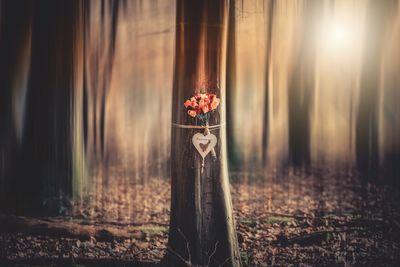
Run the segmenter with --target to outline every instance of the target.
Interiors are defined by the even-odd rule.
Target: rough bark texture
[[[165,261],[168,266],[231,266],[241,266],[231,202],[226,160],[227,156],[225,141],[226,134],[224,128],[218,128],[211,131],[217,137],[218,141],[215,150],[217,157],[213,158],[210,154],[205,158],[205,170],[201,173],[201,158],[191,141],[193,134],[203,130],[173,127],[172,132],[171,174],[172,178],[171,216],[168,248],[168,253]],[[220,1],[208,0],[200,1],[178,0],[177,5],[176,48],[176,56],[173,93],[173,108],[172,121],[179,124],[192,125],[199,123],[186,114],[183,104],[184,100],[195,94],[200,88],[205,86],[208,92],[216,93],[221,99],[221,105],[217,111],[211,115],[209,125],[216,125],[224,122],[225,80],[226,40],[228,16],[228,1]]]

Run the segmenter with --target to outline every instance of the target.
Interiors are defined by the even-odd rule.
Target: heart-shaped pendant
[[[205,135],[201,133],[196,133],[192,138],[192,142],[195,147],[203,159],[211,152],[216,145],[217,143],[217,139],[215,135],[210,133],[206,135]]]

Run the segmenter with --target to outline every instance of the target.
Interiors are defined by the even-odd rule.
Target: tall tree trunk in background
[[[84,59],[83,90],[82,94],[83,148],[89,177],[100,177],[103,183],[95,183],[93,190],[97,191],[101,190],[101,194],[106,194],[106,189],[109,184],[109,161],[116,156],[115,151],[106,151],[107,127],[106,113],[113,67],[117,34],[118,20],[122,1],[118,0],[108,0],[90,1],[88,0],[84,2],[84,25],[85,29],[83,49]],[[85,179],[81,176],[81,180]]]
[[[265,78],[265,89],[264,108],[263,119],[262,154],[262,161],[263,167],[266,167],[267,162],[268,150],[269,126],[269,94],[270,86],[269,88],[270,76],[270,62],[272,50],[272,40],[273,22],[274,8],[275,4],[275,0],[268,1],[268,5],[267,34],[266,61]]]
[[[26,100],[25,128],[23,134],[21,155],[19,161],[20,166],[16,181],[16,187],[19,188],[16,200],[19,204],[19,211],[36,214],[42,212],[57,213],[59,204],[57,198],[61,194],[70,195],[72,187],[71,176],[72,151],[71,138],[71,116],[73,73],[73,50],[75,22],[79,1],[60,1],[44,0],[35,2],[33,7],[30,76]]]
[[[235,0],[230,0],[229,5],[229,13],[228,32],[227,55],[226,89],[227,88],[226,94],[227,128],[228,159],[229,165],[229,170],[235,170],[240,168],[239,151],[235,138],[235,129],[234,124],[235,122],[234,113],[236,94],[236,50],[236,7]]]
[[[85,10],[84,19],[85,32],[84,51],[84,62],[85,66],[84,73],[83,113],[84,127],[84,143],[85,149],[88,154],[93,156],[92,162],[95,165],[105,159],[106,119],[106,109],[115,51],[118,21],[122,1],[118,0],[103,0],[99,1],[84,1]]]
[[[366,28],[365,38],[364,42],[363,61],[361,77],[359,103],[356,124],[356,145],[357,167],[366,180],[374,176],[378,170],[379,165],[378,146],[378,93],[380,81],[380,75],[382,54],[382,50],[384,42],[384,36],[386,27],[396,8],[396,1],[378,1],[370,0],[367,7]]]
[[[9,197],[15,195],[15,192],[9,188],[11,181],[14,176],[15,167],[18,150],[18,138],[20,127],[18,123],[21,118],[15,109],[17,104],[16,97],[22,98],[26,87],[26,82],[28,70],[25,66],[29,60],[30,42],[30,34],[32,11],[32,1],[20,0],[14,1],[4,1],[0,2],[1,7],[0,12],[0,201],[1,209],[14,210],[14,201],[7,201]],[[22,109],[17,110],[22,113]]]
[[[322,11],[321,7],[324,2],[317,0],[309,0],[304,3],[303,23],[300,37],[300,47],[298,49],[293,71],[289,86],[288,104],[289,144],[289,151],[290,163],[294,166],[307,166],[310,162],[310,107],[312,94],[311,94],[314,83],[315,53],[317,28],[318,24],[318,16]]]
[[[226,133],[223,127],[215,129],[211,132],[217,136],[218,142],[215,147],[216,159],[208,155],[205,159],[205,168],[201,173],[201,158],[192,143],[192,136],[202,130],[173,127],[172,132],[171,170],[172,184],[170,229],[169,230],[168,253],[165,260],[167,266],[189,266],[187,262],[197,266],[241,266],[231,200],[227,168]],[[198,92],[199,86],[205,81],[206,86],[213,79],[218,83],[205,90],[221,96],[221,106],[210,118],[209,125],[217,125],[224,122],[225,116],[225,78],[226,42],[228,15],[228,1],[202,0],[204,1],[177,0],[176,54],[173,92],[172,119],[174,123],[185,125],[193,125],[195,121],[187,115],[183,106],[184,100]]]

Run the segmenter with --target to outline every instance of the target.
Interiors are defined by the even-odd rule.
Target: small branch
[[[181,234],[184,239],[186,243],[186,247],[188,255],[189,260],[190,264],[192,262],[191,260],[190,245],[186,237],[180,229],[181,228],[178,228],[178,232]]]
[[[306,216],[300,215],[294,215],[282,213],[272,212],[264,212],[264,213],[269,215],[272,216],[286,217],[290,218],[307,219],[315,219],[316,217],[309,216],[305,215]]]
[[[210,266],[210,262],[212,257],[213,257],[216,252],[218,244],[218,242],[216,242],[214,247],[214,251],[209,255],[207,266],[208,267]]]
[[[330,221],[338,221],[342,219],[343,218],[334,218],[326,216],[320,216],[300,215],[295,215],[283,213],[271,212],[263,212],[266,214],[270,216],[285,217],[289,218],[302,219],[309,219],[313,220],[318,219],[322,219]],[[367,219],[359,218],[355,218],[351,221],[356,221],[368,223],[381,223],[384,221],[381,219]],[[346,218],[346,216],[342,214],[326,214],[329,215],[333,215],[339,217],[341,216]],[[264,216],[262,219],[265,218]]]
[[[99,240],[104,239],[104,230],[108,231],[106,237],[110,239],[125,239],[134,237],[138,238],[141,231],[133,229],[132,232],[128,226],[121,223],[121,226],[114,224],[97,224],[83,223],[83,221],[71,220],[71,221],[64,219],[39,218],[20,216],[5,215],[0,213],[0,232],[14,233],[19,232],[29,235],[44,235],[52,237],[58,237],[77,238],[81,240],[89,240],[91,236],[92,236]]]
[[[231,258],[227,258],[223,263],[218,266],[221,267],[227,263],[230,259]]]
[[[185,263],[186,265],[190,267],[191,266],[192,266],[191,262],[190,261],[186,261],[183,257],[176,252],[170,247],[168,247],[167,250],[173,254],[173,255],[177,257]]]

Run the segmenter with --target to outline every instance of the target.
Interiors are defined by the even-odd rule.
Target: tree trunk
[[[32,214],[45,213],[58,213],[59,195],[71,195],[71,164],[72,160],[71,139],[71,125],[72,83],[74,75],[73,49],[77,3],[65,1],[60,2],[49,0],[35,2],[33,6],[30,75],[26,98],[26,109],[25,120],[19,164],[19,168],[15,182],[15,188],[18,192],[16,201],[19,205],[19,212]]]
[[[385,1],[381,2],[370,0],[367,7],[367,19],[365,41],[363,56],[363,65],[360,84],[360,92],[358,110],[356,122],[356,147],[357,165],[358,169],[363,175],[365,179],[371,178],[377,174],[379,162],[378,149],[378,94],[380,79],[380,74],[382,55],[382,49],[384,45],[385,29],[387,25],[394,16],[396,8],[396,1]]]
[[[322,8],[322,1],[316,0],[308,0],[304,5],[303,23],[302,28],[299,47],[297,53],[292,76],[290,82],[288,96],[288,115],[289,137],[289,149],[290,163],[294,166],[298,167],[303,166],[308,166],[310,163],[310,106],[312,102],[312,91],[314,83],[315,53],[318,21]]]
[[[4,1],[0,3],[0,107],[0,209],[9,211],[14,209],[14,202],[9,199],[17,193],[10,189],[11,184],[12,186],[20,139],[22,118],[23,109],[19,108],[16,100],[22,99],[26,89],[25,82],[28,75],[28,69],[25,65],[29,64],[30,52],[30,39],[32,8],[32,1],[20,0],[13,1]],[[16,112],[17,107],[20,113]]]
[[[274,8],[275,4],[275,0],[270,0],[268,3],[268,9],[267,32],[267,45],[266,60],[265,83],[265,89],[264,108],[263,119],[262,154],[262,162],[264,168],[267,164],[268,148],[269,128],[269,94],[270,86],[269,88],[270,76],[270,64],[272,49],[272,40],[273,22]]]
[[[227,56],[227,60],[226,87],[230,89],[226,93],[227,127],[226,125],[227,131],[228,157],[229,166],[230,170],[237,170],[241,168],[240,164],[239,149],[236,141],[234,124],[235,122],[234,113],[233,111],[235,107],[236,91],[237,93],[236,82],[237,77],[236,74],[236,9],[235,0],[231,0],[229,3],[229,14],[228,33]]]
[[[172,128],[171,174],[172,178],[171,216],[168,246],[168,252],[165,261],[168,266],[241,266],[230,194],[227,166],[226,133],[223,126],[210,130],[216,136],[218,141],[215,147],[216,159],[209,154],[205,159],[205,167],[201,172],[201,157],[191,142],[193,135],[199,132],[203,133],[203,129],[191,129],[176,127]],[[173,94],[172,122],[183,125],[193,125],[198,122],[188,116],[183,106],[184,100],[199,92],[200,87],[207,92],[215,93],[221,99],[221,106],[210,116],[209,126],[223,124],[225,119],[225,96],[226,46],[228,14],[228,0],[224,1],[206,0],[201,1],[177,0],[176,53]]]

